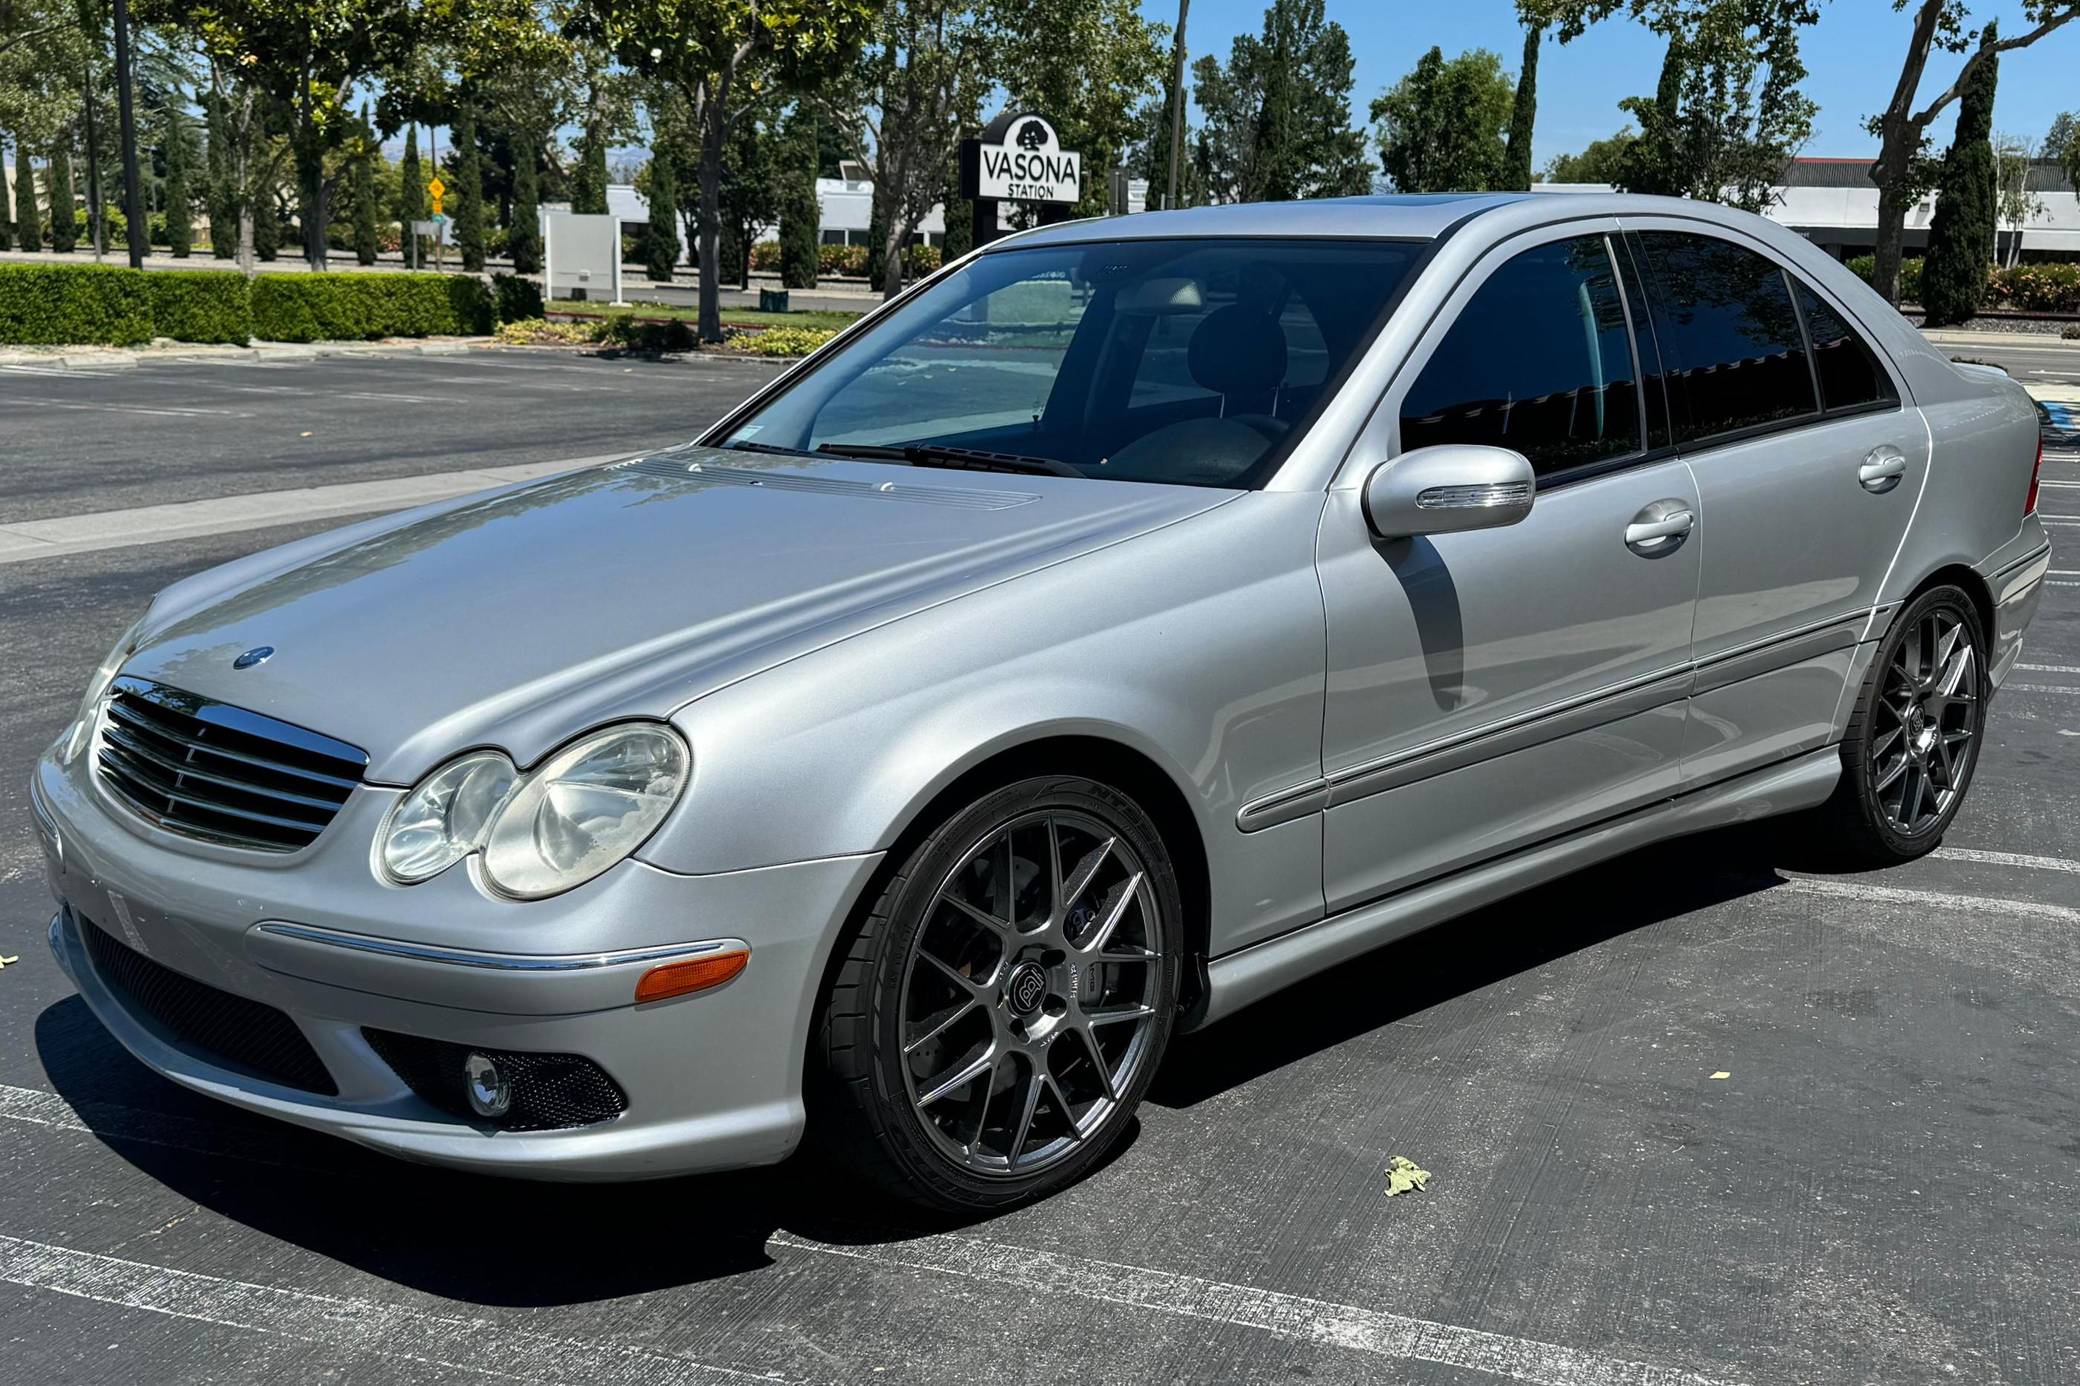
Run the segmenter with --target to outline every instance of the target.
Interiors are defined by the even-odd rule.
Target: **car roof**
[[[1434,239],[1466,220],[1478,218],[1500,236],[1527,226],[1562,218],[1668,214],[1740,227],[1753,233],[1763,218],[1716,204],[1695,200],[1600,192],[1493,192],[1366,196],[1287,202],[1238,203],[1079,220],[1018,233],[992,245],[991,250],[1115,240],[1240,236],[1313,238]]]

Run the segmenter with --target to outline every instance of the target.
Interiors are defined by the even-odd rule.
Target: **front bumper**
[[[458,870],[406,890],[380,882],[369,867],[368,842],[396,792],[362,786],[316,845],[284,861],[262,861],[179,842],[106,804],[80,764],[69,768],[47,754],[32,780],[33,806],[59,911],[50,928],[53,954],[113,1036],[148,1066],[194,1091],[413,1160],[521,1176],[566,1179],[644,1178],[773,1162],[792,1152],[804,1123],[801,1085],[807,1036],[830,945],[879,857],[854,856],[702,876],[679,876],[631,859],[567,895],[526,904],[488,899]],[[603,1068],[627,1095],[627,1109],[614,1119],[571,1129],[513,1132],[455,1117],[422,1100],[367,1042],[367,1028],[493,1050],[581,1055]],[[98,970],[81,931],[98,927],[168,970],[285,1013],[315,1052],[339,1091],[325,1096],[253,1076],[154,1019]],[[650,967],[722,940],[743,940],[752,952],[745,972],[718,989],[635,1006],[634,983]]]

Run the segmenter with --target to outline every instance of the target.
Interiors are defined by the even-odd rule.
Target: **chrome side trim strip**
[[[1741,649],[1723,653],[1698,665],[1693,695],[1702,694],[1860,643],[1862,628],[1868,623],[1870,612],[1861,611],[1849,617],[1783,634]]]
[[[2051,546],[2048,542],[2040,548],[2006,565],[1991,576],[1993,581],[1997,581],[2019,568],[2048,555],[2051,551]]]
[[[511,972],[571,972],[692,957],[725,950],[750,951],[743,939],[726,938],[590,954],[552,955],[507,954],[427,945],[271,920],[255,926],[255,931],[278,937],[410,960]]]
[[[1237,812],[1237,827],[1244,833],[1254,832],[1320,812],[1328,806],[1329,788],[1327,780],[1317,779],[1306,783],[1265,796],[1246,805]]]

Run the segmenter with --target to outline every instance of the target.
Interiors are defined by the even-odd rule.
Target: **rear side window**
[[[1898,403],[1898,395],[1871,347],[1847,323],[1804,284],[1798,284],[1797,296],[1805,321],[1819,383],[1823,409],[1835,411]]]
[[[1641,451],[1640,404],[1624,304],[1603,237],[1589,236],[1543,245],[1516,256],[1488,277],[1466,304],[1404,398],[1399,419],[1403,451],[1444,443],[1474,443],[1510,448],[1527,457],[1539,475]]]
[[[1679,446],[1818,413],[1813,376],[1786,274],[1775,262],[1731,242],[1694,234],[1650,231],[1639,234],[1655,282],[1654,323],[1668,385],[1674,440]]]

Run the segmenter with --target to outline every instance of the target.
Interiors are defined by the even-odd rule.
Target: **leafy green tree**
[[[781,125],[774,158],[779,216],[780,274],[783,288],[816,288],[820,269],[820,205],[816,191],[819,116],[817,110],[807,102],[798,102]]]
[[[539,205],[539,150],[532,131],[516,131],[513,140],[513,207],[508,232],[508,248],[516,273],[523,275],[539,274],[543,268]]]
[[[1516,86],[1506,145],[1507,181],[1510,188],[1521,191],[1530,189],[1533,169],[1533,136],[1536,107],[1536,77],[1543,26],[1534,22],[1527,25],[1522,60]]]
[[[1419,60],[1414,70],[1373,102],[1372,108],[1383,170],[1400,192],[1483,191],[1507,188],[1509,176],[1505,134],[1515,100],[1515,86],[1504,73],[1498,54],[1474,48],[1447,61],[1435,46]]]
[[[643,75],[676,86],[689,103],[699,136],[698,334],[703,341],[720,341],[720,273],[721,180],[731,125],[750,95],[770,82],[801,87],[820,69],[829,70],[844,62],[863,34],[874,7],[869,0],[666,0],[584,0],[571,21],[576,34],[602,38],[623,63]]]
[[[1542,174],[1543,181],[1550,183],[1578,183],[1623,185],[1625,162],[1640,136],[1628,127],[1612,136],[1593,141],[1579,154],[1560,154],[1548,163]]]
[[[1351,128],[1349,104],[1353,66],[1347,35],[1340,25],[1325,19],[1322,0],[1274,0],[1265,13],[1260,35],[1239,35],[1233,40],[1225,69],[1211,54],[1194,64],[1195,96],[1207,117],[1198,149],[1205,157],[1202,175],[1207,194],[1217,201],[1259,201],[1347,195],[1370,190],[1364,132]]]
[[[1689,66],[1681,33],[1669,36],[1655,95],[1651,98],[1632,97],[1619,103],[1641,123],[1641,135],[1628,147],[1616,181],[1623,189],[1641,194],[1679,196],[1690,183],[1683,146],[1681,95]]]
[[[193,244],[192,195],[190,174],[194,156],[193,143],[184,112],[176,105],[169,105],[165,112],[161,146],[165,169],[161,192],[168,247],[171,255],[179,259],[190,258]]]
[[[239,267],[251,274],[257,259],[274,259],[279,242],[277,186],[281,169],[288,158],[287,109],[261,87],[242,79],[231,61],[215,54],[208,54],[209,80],[204,102],[209,119],[212,241],[232,244]]]
[[[1997,192],[1992,135],[1992,120],[1998,73],[1997,57],[1972,65],[1971,80],[1960,97],[1954,137],[1944,165],[1920,281],[1920,293],[1927,326],[1947,326],[1965,322],[1975,315],[1984,295],[1996,240]],[[1998,42],[1995,24],[1989,22],[1981,36],[1981,49],[1992,49]]]
[[[414,235],[413,222],[425,219],[425,177],[419,149],[416,122],[406,125],[405,143],[400,162],[396,212],[407,245]]]
[[[71,148],[74,131],[68,124],[52,145],[47,170],[48,205],[50,210],[52,249],[61,253],[70,253],[75,248],[77,228],[73,198],[73,179],[71,167]]]
[[[26,146],[18,143],[15,167],[15,232],[24,250],[39,250],[42,243],[41,223],[35,188],[35,170]]]
[[[640,243],[639,253],[653,282],[670,282],[681,253],[681,244],[678,232],[678,209],[673,161],[669,158],[652,156],[647,172],[648,219]]]
[[[941,204],[943,209],[944,229],[942,233],[942,263],[949,263],[973,249],[974,203],[963,195],[957,153],[956,157],[949,160],[944,171]],[[963,138],[973,137],[978,131],[964,131]]]
[[[1058,130],[1063,147],[1080,152],[1088,175],[1076,215],[1104,215],[1109,201],[1108,175],[1135,142],[1137,110],[1158,88],[1169,67],[1168,28],[1145,19],[1138,0],[990,0],[994,29],[995,74],[1006,90],[1006,109],[1044,112]]]
[[[451,131],[450,175],[454,184],[449,191],[453,201],[454,234],[464,270],[471,273],[482,272],[485,261],[485,220],[477,129],[477,115],[474,94],[466,91],[459,97]]]
[[[375,167],[378,156],[375,133],[369,122],[367,108],[364,104],[360,129],[350,171],[354,248],[357,262],[365,267],[377,263],[380,251],[380,223]]]

